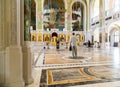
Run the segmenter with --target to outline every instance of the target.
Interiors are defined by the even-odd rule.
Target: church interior
[[[0,0],[0,87],[120,87],[120,0],[11,0]],[[73,50],[74,49],[70,50],[70,41],[73,33],[75,33],[77,52],[77,57],[73,57]]]

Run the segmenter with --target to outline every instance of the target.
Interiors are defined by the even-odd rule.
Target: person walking
[[[77,39],[74,32],[73,32],[71,37],[70,40],[70,44],[72,47],[72,54],[73,58],[77,58]]]

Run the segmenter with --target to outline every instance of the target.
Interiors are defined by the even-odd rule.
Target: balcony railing
[[[116,9],[112,9],[105,12],[105,24],[109,24],[113,22],[118,21],[120,18],[120,10],[116,11],[114,10]],[[97,27],[99,27],[99,23],[100,21],[99,16],[97,16],[91,19],[91,29],[93,29]]]

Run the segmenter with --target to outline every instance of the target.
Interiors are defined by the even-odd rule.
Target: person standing
[[[88,42],[88,47],[91,47],[91,44],[89,39]]]
[[[70,39],[70,44],[72,47],[72,54],[73,58],[77,58],[77,39],[74,32],[73,31],[72,36]]]
[[[57,39],[56,44],[56,48],[58,51],[60,47],[58,46],[60,46],[60,42],[58,38]]]

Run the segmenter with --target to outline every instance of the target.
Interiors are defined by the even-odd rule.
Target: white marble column
[[[88,0],[87,5],[87,30],[85,31],[90,31],[90,18],[91,20],[90,13],[90,1]]]
[[[91,36],[89,37],[87,37],[91,34],[89,34],[90,30],[90,18],[91,20],[90,15],[90,6],[89,5],[90,1],[87,2],[87,7],[86,11],[87,15],[86,13],[86,20],[87,18],[86,22],[87,20],[86,24],[87,28],[86,26],[85,37],[85,41],[86,43],[89,39],[90,41]]]
[[[31,84],[33,82],[32,71],[32,57],[30,45],[29,41],[24,41],[24,34],[25,36],[24,27],[24,0],[21,0],[21,41],[23,56],[23,77],[26,85]]]
[[[100,31],[102,34],[102,43],[100,43],[102,48],[105,48],[106,43],[105,42],[105,5],[104,0],[100,0],[100,10],[99,8],[100,12],[100,17],[99,15],[100,19]]]
[[[18,10],[18,9],[19,3],[20,0],[0,0],[1,7],[0,8],[0,12],[2,11],[2,15],[1,17],[1,12],[0,15],[0,19],[3,18],[2,21],[1,23],[0,21],[0,26],[1,28],[1,24],[3,26],[0,30],[4,32],[0,32],[4,34],[0,34],[0,44],[1,42],[0,47],[1,45],[0,49],[2,46],[2,52],[0,52],[0,86],[3,87],[24,87],[23,73],[22,66],[22,52],[21,47],[19,43],[20,38],[19,33],[21,32],[18,32],[19,30],[17,26],[19,25],[18,18],[19,17],[17,11],[17,9],[19,12],[20,10],[21,9]],[[2,7],[2,10],[1,9]]]
[[[102,48],[106,48],[107,47],[106,44],[105,39],[106,35],[105,37],[106,32],[105,34],[105,29],[103,27],[102,34],[102,42],[101,46]]]

